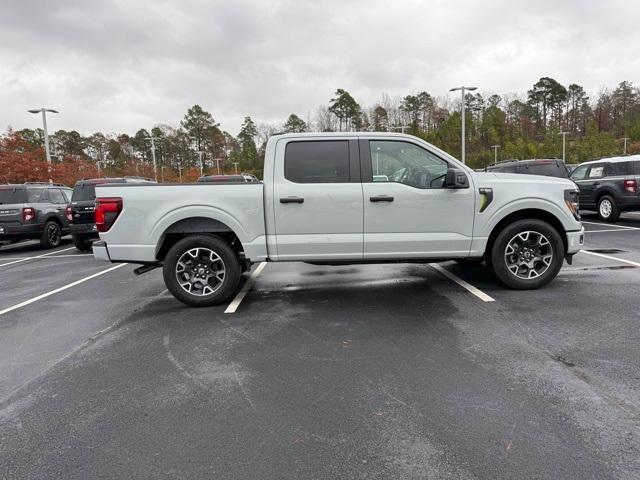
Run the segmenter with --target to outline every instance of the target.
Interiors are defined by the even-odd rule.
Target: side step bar
[[[162,266],[162,263],[158,262],[147,264],[141,266],[134,269],[133,272],[136,275],[141,275],[148,272],[153,270]]]

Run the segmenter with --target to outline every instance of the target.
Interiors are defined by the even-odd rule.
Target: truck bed
[[[248,255],[257,260],[266,258],[267,254],[265,227],[263,183],[219,184],[198,183],[196,184],[122,184],[102,185],[96,186],[96,197],[118,197],[122,199],[123,208],[115,222],[108,232],[101,233],[101,238],[106,244],[109,260],[116,261],[152,262],[156,260],[157,246],[168,228],[178,225],[181,229],[186,219],[200,218],[205,219],[216,218],[236,233]]]

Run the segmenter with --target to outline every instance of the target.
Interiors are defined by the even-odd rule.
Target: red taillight
[[[72,223],[73,219],[73,214],[71,206],[67,206],[66,209],[66,217],[69,222]]]
[[[101,197],[96,198],[95,209],[95,219],[96,227],[99,232],[107,232],[111,227],[117,218],[122,209],[122,199],[118,197]]]
[[[637,190],[637,183],[636,179],[625,179],[624,182],[624,189],[629,192],[635,194]]]
[[[35,209],[32,207],[24,207],[22,210],[22,218],[24,222],[30,221],[35,218]]]

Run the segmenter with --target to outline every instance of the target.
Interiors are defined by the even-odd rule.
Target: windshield
[[[15,204],[26,203],[26,194],[24,189],[6,188],[0,188],[0,204]]]
[[[91,183],[76,185],[73,191],[72,197],[72,201],[90,201],[95,200],[95,184]]]

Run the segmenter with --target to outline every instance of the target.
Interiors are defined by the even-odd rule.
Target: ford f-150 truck
[[[573,181],[558,178],[476,172],[438,148],[412,136],[388,133],[304,133],[271,136],[266,146],[263,183],[142,185],[128,184],[97,186],[95,218],[101,240],[92,246],[96,259],[141,264],[138,273],[162,266],[166,286],[177,299],[191,306],[207,306],[223,302],[237,290],[242,272],[261,261],[300,261],[324,265],[396,262],[426,262],[450,260],[482,260],[506,286],[517,289],[535,289],[553,280],[563,264],[583,247],[584,233],[578,211],[578,191]]]

